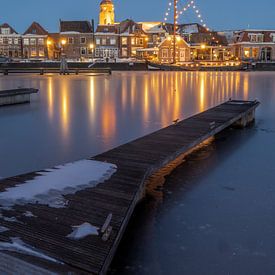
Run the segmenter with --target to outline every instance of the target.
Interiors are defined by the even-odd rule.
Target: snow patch
[[[34,218],[38,216],[32,215],[34,214],[30,211],[25,211],[27,212],[23,213],[23,216],[28,217],[34,217]]]
[[[53,169],[48,169],[44,172],[40,172],[35,178],[20,185],[9,188],[0,194],[0,204],[2,207],[9,208],[15,205],[15,204],[22,205],[29,203],[37,203],[52,206],[50,207],[61,208],[66,206],[66,201],[62,195],[73,194],[80,190],[92,187],[94,187],[100,183],[110,178],[117,168],[115,165],[109,163],[90,160],[82,160],[76,162],[58,166]]]
[[[39,252],[32,247],[26,244],[19,238],[11,238],[12,243],[4,242],[0,242],[0,250],[5,251],[19,252],[20,253],[33,256],[47,260],[52,262],[59,263],[61,263],[60,262],[40,252]]]
[[[86,222],[81,225],[77,226],[72,226],[73,230],[74,231],[70,234],[66,236],[71,239],[78,240],[82,239],[90,235],[96,235],[100,234],[98,232],[99,228],[94,226],[89,223]]]
[[[6,227],[2,226],[0,226],[0,233],[2,233],[8,231],[10,230]]]

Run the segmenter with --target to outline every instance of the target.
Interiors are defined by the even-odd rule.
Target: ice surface
[[[40,172],[38,176],[31,180],[23,184],[9,188],[0,194],[0,204],[4,207],[11,207],[17,204],[22,205],[28,203],[37,203],[49,205],[49,206],[58,208],[67,206],[63,195],[70,194],[74,194],[75,192],[86,188],[93,187],[111,177],[111,176],[116,170],[116,166],[112,164],[108,163],[89,160],[82,160],[76,162],[58,166],[54,169],[49,169],[44,172]]]
[[[9,229],[3,226],[0,226],[0,233],[2,233],[8,231],[9,231]]]
[[[89,223],[86,222],[81,225],[77,226],[73,226],[73,232],[66,237],[76,240],[78,240],[84,238],[90,235],[98,235],[98,232],[99,228],[94,226]]]

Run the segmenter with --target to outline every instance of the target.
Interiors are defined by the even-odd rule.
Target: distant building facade
[[[233,44],[231,44],[234,55],[240,59],[244,61],[270,62],[275,61],[275,30],[245,30],[241,31],[236,31],[234,34],[234,40]]]
[[[22,47],[23,57],[24,59],[28,59],[43,60],[48,59],[48,54],[47,45],[48,33],[39,23],[35,22],[33,22],[25,32],[22,37]]]
[[[94,43],[94,37],[93,22],[85,21],[60,21],[60,37],[59,46],[62,53],[69,59],[78,60],[78,61],[90,59],[94,57],[95,44]]]
[[[9,24],[5,23],[5,24],[0,25],[0,56],[2,56],[17,59],[22,57],[22,39],[21,35],[16,32]]]

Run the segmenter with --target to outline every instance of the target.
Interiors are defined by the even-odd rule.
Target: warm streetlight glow
[[[90,49],[94,49],[94,44],[92,43],[89,45]]]
[[[67,40],[63,39],[62,38],[61,43],[63,46],[66,45],[66,41]]]
[[[201,44],[201,49],[205,49],[206,47],[206,45],[205,44]]]
[[[52,41],[51,40],[47,40],[47,44],[48,46],[52,45]]]

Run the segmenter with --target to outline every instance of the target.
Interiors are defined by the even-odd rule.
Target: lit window
[[[35,57],[36,55],[36,48],[32,47],[31,50],[31,57]]]
[[[250,58],[250,48],[244,48],[243,53],[244,51],[244,57],[246,58]]]
[[[122,45],[127,45],[127,39],[128,41],[127,37],[122,37],[121,41]]]
[[[39,48],[39,57],[44,57],[45,55],[44,48]]]
[[[135,38],[132,38],[131,40],[131,44],[134,45],[135,45],[136,41],[135,42]]]
[[[100,39],[101,38],[96,38],[96,45],[100,45],[100,41],[101,43]]]
[[[107,41],[106,42],[106,38],[103,38],[102,41],[102,45],[106,45]]]
[[[127,57],[128,56],[128,52],[127,48],[122,48],[122,57]]]

